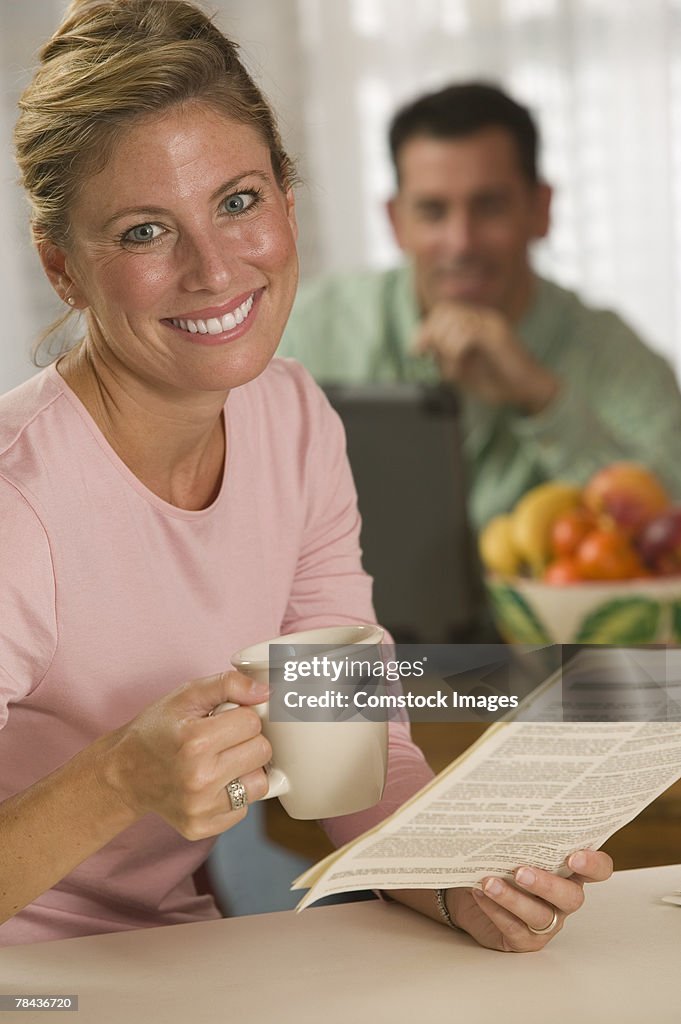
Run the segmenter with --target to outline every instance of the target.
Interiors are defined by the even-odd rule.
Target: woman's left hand
[[[483,890],[458,888],[449,889],[448,902],[453,919],[459,927],[466,931],[481,945],[491,949],[514,952],[536,951],[544,947],[562,928],[566,917],[579,909],[584,901],[583,885],[587,882],[605,881],[612,874],[613,866],[611,858],[603,852],[586,850],[575,853],[567,860],[567,865],[574,873],[567,879],[537,868],[521,867],[515,873],[515,884],[496,878],[488,878],[483,881]],[[530,929],[544,929],[553,919],[554,909],[557,914],[555,926],[545,933],[537,934]]]

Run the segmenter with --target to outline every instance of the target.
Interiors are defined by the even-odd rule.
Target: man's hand
[[[559,379],[532,356],[515,334],[507,320],[495,310],[475,307],[459,302],[439,302],[422,321],[415,340],[415,350],[420,353],[432,353],[444,380],[458,385],[486,403],[493,405],[510,405],[527,414],[541,413],[559,391]]]

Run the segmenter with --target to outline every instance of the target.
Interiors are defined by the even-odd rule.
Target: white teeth
[[[194,334],[198,333],[216,335],[233,329],[247,318],[252,308],[254,299],[252,294],[241,305],[231,312],[224,315],[220,318],[209,318],[208,320],[172,319],[171,323],[176,327]]]

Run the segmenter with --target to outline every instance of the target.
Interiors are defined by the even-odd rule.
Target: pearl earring
[[[73,296],[69,296],[66,300],[69,305],[72,306],[75,304],[75,300]]]

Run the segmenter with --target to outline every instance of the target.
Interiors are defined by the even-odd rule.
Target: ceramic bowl
[[[586,582],[559,586],[532,579],[517,577],[506,578],[490,575],[486,581],[494,620],[501,635],[506,642],[528,644],[545,643],[644,644],[654,643],[681,644],[681,576],[652,578],[618,582]]]

